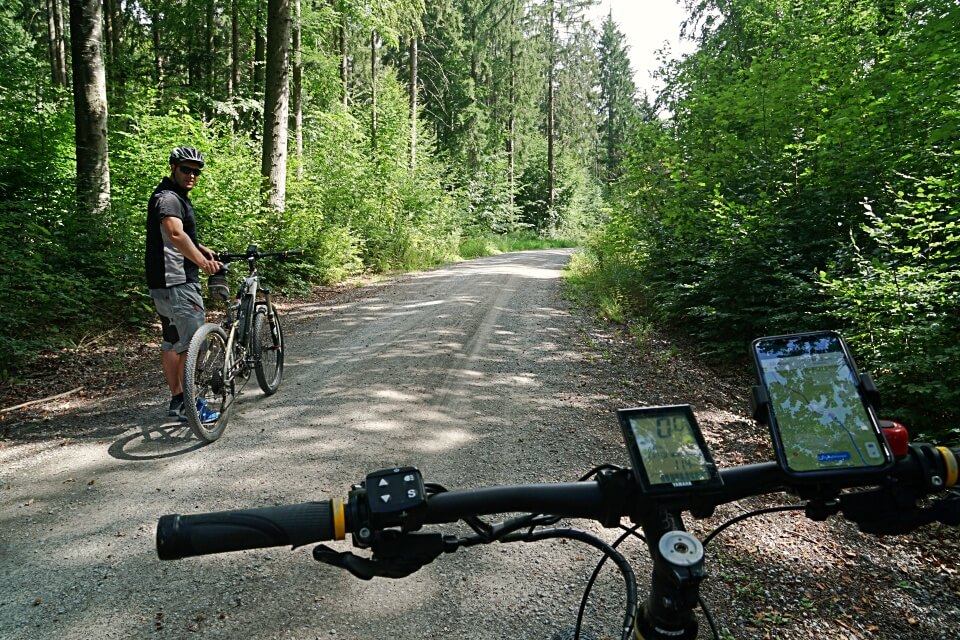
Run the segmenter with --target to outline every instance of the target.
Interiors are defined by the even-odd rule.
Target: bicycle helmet
[[[202,154],[196,149],[192,147],[180,146],[172,150],[168,161],[176,166],[185,161],[191,161],[197,163],[201,167],[205,166]]]

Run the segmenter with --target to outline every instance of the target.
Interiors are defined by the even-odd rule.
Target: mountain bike
[[[586,587],[574,628],[554,635],[554,640],[589,637],[580,627],[592,586],[607,559],[617,567],[625,585],[626,605],[619,637],[623,640],[690,640],[697,637],[700,622],[694,611],[699,607],[715,638],[722,637],[699,592],[706,577],[705,549],[720,532],[750,516],[779,511],[801,511],[814,521],[838,515],[856,524],[864,534],[901,535],[933,522],[960,526],[960,449],[910,442],[901,424],[875,420],[852,436],[850,420],[835,431],[827,419],[807,423],[802,446],[820,468],[799,470],[800,449],[792,450],[791,468],[781,462],[780,440],[773,440],[778,460],[722,469],[715,465],[690,405],[621,409],[617,414],[633,468],[602,464],[577,482],[492,487],[455,491],[424,481],[416,467],[389,468],[371,473],[344,498],[282,506],[190,515],[165,515],[159,519],[156,538],[157,555],[164,560],[240,550],[289,545],[294,547],[351,536],[354,547],[370,553],[362,555],[318,545],[311,554],[317,561],[344,569],[360,579],[407,577],[444,554],[480,544],[570,539],[595,547],[603,555]],[[809,392],[824,385],[824,376],[838,376],[836,402],[851,414],[862,398],[865,416],[872,413],[876,395],[871,379],[843,368],[843,353],[821,357],[801,375],[793,368],[804,353],[788,340],[777,364],[782,379]],[[754,496],[792,493],[800,502],[755,510],[726,521],[701,540],[685,530],[683,517],[708,518],[718,506]],[[640,601],[635,573],[618,546],[632,536],[643,539],[653,564],[647,597]],[[760,384],[751,391],[755,418],[764,423],[780,406],[777,386]],[[612,544],[588,532],[556,524],[563,518],[592,519],[609,528],[619,527],[624,531]],[[870,453],[876,445],[881,462],[864,465],[829,440],[834,435],[842,445]],[[422,528],[462,521],[473,531],[462,536]],[[822,412],[823,407],[815,401],[803,407],[789,405],[795,414]],[[481,515],[522,514],[497,523],[486,522]],[[856,381],[856,396],[845,397],[843,378]],[[774,353],[777,342],[770,342],[763,353]],[[823,338],[827,351],[836,345]],[[788,432],[785,418],[779,428]]]
[[[226,265],[232,262],[245,261],[249,270],[233,301],[228,304],[222,324],[206,323],[193,335],[187,352],[184,374],[184,413],[191,430],[200,439],[210,443],[217,440],[225,430],[237,398],[253,372],[262,391],[269,396],[278,390],[282,379],[284,360],[284,339],[278,311],[274,305],[269,288],[261,285],[257,261],[266,258],[286,259],[303,254],[301,249],[275,252],[262,252],[253,244],[243,253],[220,252],[216,259]],[[225,271],[210,277],[208,287],[215,296],[228,303],[229,295]]]

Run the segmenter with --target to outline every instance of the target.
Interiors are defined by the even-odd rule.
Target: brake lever
[[[954,494],[936,499],[926,506],[917,506],[915,497],[909,493],[900,491],[893,487],[842,495],[840,499],[840,510],[847,519],[855,523],[861,532],[879,535],[900,535],[909,533],[922,526],[936,522],[953,526],[960,525],[960,495]]]
[[[418,570],[422,565],[411,567],[402,567],[398,564],[378,562],[357,555],[350,552],[338,552],[324,545],[319,545],[313,549],[314,559],[320,562],[347,570],[354,576],[363,580],[370,580],[374,577],[403,578]]]
[[[960,495],[947,498],[942,498],[925,507],[918,507],[906,513],[895,514],[895,518],[879,518],[872,520],[857,521],[857,525],[860,530],[865,533],[881,535],[900,535],[909,533],[922,526],[934,523],[940,523],[951,526],[960,525]]]
[[[366,558],[349,552],[338,552],[324,545],[319,545],[313,549],[313,557],[320,562],[347,570],[356,577],[365,580],[380,577],[397,579],[405,578],[431,562],[445,552],[455,551],[458,546],[458,540],[453,536],[448,536],[438,533],[404,533],[392,530],[387,530],[380,533],[377,540],[371,545],[374,551],[373,558]]]

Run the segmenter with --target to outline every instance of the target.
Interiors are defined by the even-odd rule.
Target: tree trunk
[[[294,0],[295,16],[293,27],[293,57],[292,102],[296,147],[297,177],[302,178],[304,174],[303,159],[303,108],[302,99],[303,77],[301,13],[301,0]]]
[[[265,179],[266,203],[269,208],[282,212],[285,208],[285,190],[289,104],[289,66],[288,61],[290,34],[290,0],[268,0],[267,47],[266,74],[268,81],[265,88],[262,175]]]
[[[204,75],[204,84],[206,97],[204,109],[206,117],[210,117],[212,112],[209,105],[216,95],[216,80],[214,76],[215,38],[215,0],[208,0],[206,10],[204,53],[202,64]]]
[[[154,10],[151,14],[151,31],[153,46],[155,83],[162,94],[164,76],[164,62],[161,50],[160,27],[160,11]]]
[[[554,2],[550,0],[548,7],[549,13],[549,33],[548,74],[547,101],[547,160],[548,164],[547,179],[547,201],[551,214],[555,204],[555,164],[554,149],[555,125],[554,120],[555,116],[554,93],[555,76],[556,70],[555,15]]]
[[[342,103],[344,108],[349,107],[348,62],[347,39],[347,20],[346,13],[343,9],[343,5],[341,2],[341,20],[338,31],[339,47],[341,56],[340,65],[340,72],[342,87]]]
[[[56,0],[47,0],[47,16],[48,38],[48,51],[51,73],[51,82],[55,85],[59,84],[59,77],[57,64],[58,62],[55,50],[56,44],[55,19],[53,6]]]
[[[66,36],[62,6],[62,0],[51,0],[54,8],[55,18],[55,27],[57,43],[56,53],[62,81],[60,86],[69,87],[69,80],[68,76],[69,68],[67,64],[66,51]]]
[[[371,65],[371,146],[375,151],[377,147],[377,71],[377,40],[375,31],[371,31],[370,45]]]
[[[113,103],[115,114],[124,111],[125,97],[125,76],[123,47],[124,41],[124,21],[121,0],[103,0],[103,22],[105,30],[103,37],[107,52],[106,69],[109,80],[110,97]]]
[[[228,92],[231,99],[236,92],[240,92],[240,63],[239,4],[240,0],[232,0],[231,11],[231,69]]]
[[[416,170],[418,107],[418,94],[417,90],[418,80],[418,37],[411,37],[410,42],[410,116],[411,120],[410,139],[410,169],[412,174]]]
[[[63,16],[61,4],[61,0],[47,0],[49,49],[51,68],[51,78],[54,85],[66,88],[68,84],[64,32]]]
[[[110,205],[110,183],[107,136],[107,114],[106,81],[102,50],[102,8],[99,0],[70,0],[70,25],[76,133],[77,191],[78,206],[81,213],[87,215],[93,224],[97,224]]]
[[[125,29],[125,22],[121,2],[121,0],[110,0],[110,21],[112,25],[112,30],[110,34],[110,46],[113,52],[111,61],[118,65],[122,64]],[[123,73],[118,73],[117,78],[121,77]],[[122,72],[122,68],[117,71]]]
[[[113,4],[118,0],[103,0],[103,13],[104,41],[106,46],[107,52],[106,60],[112,74],[115,65],[116,55],[114,47],[114,38],[113,34],[114,28],[114,13]]]
[[[255,33],[255,44],[253,68],[253,92],[255,96],[262,96],[264,91],[265,73],[265,49],[266,43],[263,35],[262,26],[263,16],[262,3],[258,1],[257,6]]]
[[[516,126],[516,62],[517,30],[515,9],[517,3],[511,2],[511,19],[510,28],[511,32],[509,50],[509,60],[508,135],[507,143],[508,163],[508,191],[510,210],[513,211],[515,203],[515,148]]]

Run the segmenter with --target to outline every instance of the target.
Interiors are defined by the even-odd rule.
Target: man
[[[196,184],[204,166],[203,155],[194,148],[181,146],[174,149],[169,156],[170,173],[155,189],[148,203],[145,264],[148,287],[161,320],[163,336],[161,359],[162,369],[171,394],[167,416],[179,416],[183,422],[183,373],[187,350],[192,337],[205,321],[205,312],[199,280],[199,270],[213,275],[222,267],[212,251],[200,243],[197,236],[196,221],[189,194]],[[214,421],[220,416],[206,407],[202,400],[197,403],[202,422]]]

